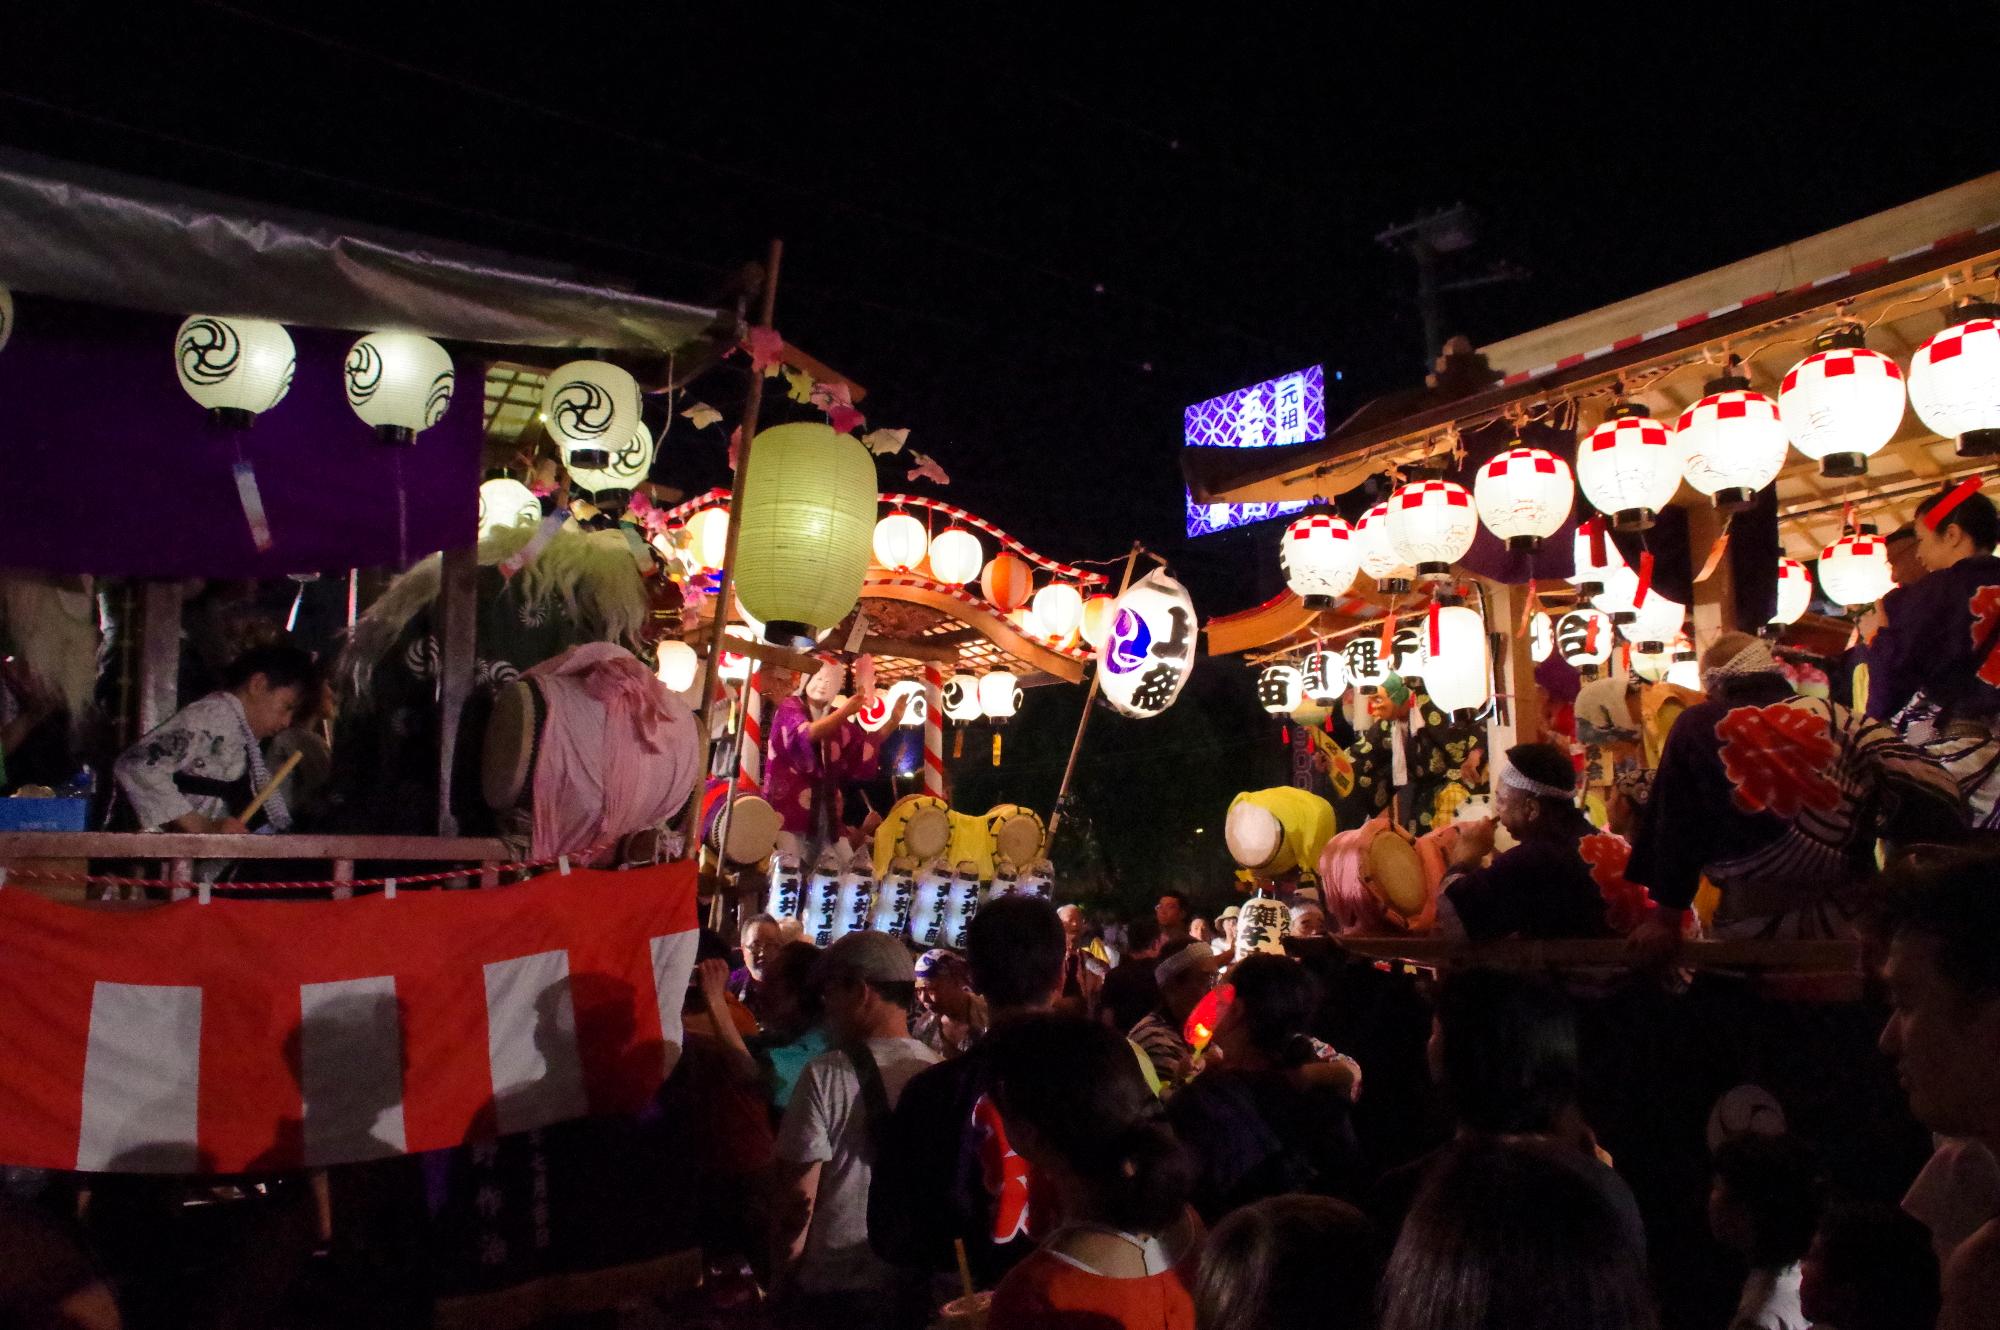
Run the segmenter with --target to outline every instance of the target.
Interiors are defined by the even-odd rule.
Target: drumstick
[[[281,766],[263,789],[259,791],[243,812],[238,815],[237,820],[247,825],[249,821],[290,776],[305,756],[302,751],[295,751]]]

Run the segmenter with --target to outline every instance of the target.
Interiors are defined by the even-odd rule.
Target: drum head
[[[1266,808],[1244,800],[1233,805],[1226,814],[1225,840],[1232,857],[1239,866],[1253,870],[1262,868],[1276,860],[1283,845],[1284,829],[1278,818]]]
[[[1045,829],[1041,817],[1029,810],[1016,808],[996,818],[993,824],[995,856],[1017,866],[1030,865],[1042,856],[1045,839]]]
[[[909,811],[902,830],[901,845],[909,857],[919,860],[928,860],[944,853],[950,842],[951,824],[949,812],[941,802],[927,802]]]
[[[536,732],[535,702],[531,683],[518,679],[496,692],[482,751],[482,792],[489,809],[504,811],[517,807],[529,785]]]
[[[765,799],[758,795],[745,793],[737,796],[730,811],[726,845],[721,846],[724,858],[733,864],[748,865],[760,862],[773,852],[781,826],[781,818]]]
[[[1365,880],[1372,893],[1389,909],[1404,919],[1412,919],[1421,914],[1429,900],[1426,876],[1416,850],[1407,840],[1396,834],[1381,834],[1375,838],[1368,852]]]

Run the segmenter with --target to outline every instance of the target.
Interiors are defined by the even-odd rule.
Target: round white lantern
[[[863,703],[855,713],[856,722],[868,733],[878,733],[887,727],[891,706],[890,693],[877,692],[873,697]]]
[[[1425,644],[1419,624],[1405,623],[1392,635],[1390,670],[1407,681],[1419,684],[1422,680],[1425,662]]]
[[[1778,562],[1776,610],[1769,623],[1781,626],[1797,623],[1809,607],[1812,595],[1812,581],[1808,570],[1802,562],[1789,558],[1781,557]]]
[[[12,296],[6,287],[0,285],[0,349],[4,349],[12,333],[15,321],[15,310]]]
[[[999,720],[1005,720],[1015,715],[1022,699],[1022,691],[1015,676],[1007,671],[994,671],[980,677],[978,684],[979,705],[984,715]]]
[[[729,681],[743,681],[750,677],[752,670],[752,657],[725,648],[721,656],[717,672],[719,678]]]
[[[1533,662],[1538,664],[1549,659],[1554,650],[1554,632],[1552,618],[1545,612],[1538,611],[1530,616],[1529,627],[1530,655]]]
[[[1461,559],[1470,548],[1477,531],[1478,515],[1472,494],[1454,482],[1430,479],[1403,486],[1388,499],[1387,527],[1391,547],[1398,559],[1414,566],[1419,579],[1441,582],[1449,578],[1451,565]]]
[[[1330,708],[1337,704],[1347,688],[1348,677],[1345,659],[1342,654],[1331,651],[1315,651],[1307,655],[1301,672],[1302,686],[1306,697],[1318,706]]]
[[[882,518],[875,524],[871,544],[875,563],[887,570],[904,571],[915,567],[924,560],[930,548],[929,538],[922,522],[909,514],[899,511]]]
[[[1053,581],[1035,593],[1032,603],[1033,615],[1049,638],[1063,640],[1071,639],[1081,627],[1084,604],[1081,594],[1072,584]]]
[[[1279,544],[1280,565],[1290,590],[1301,597],[1308,610],[1326,610],[1350,588],[1360,568],[1361,552],[1350,525],[1332,513],[1312,513],[1291,523]]]
[[[551,373],[546,381],[541,416],[545,430],[560,449],[565,468],[590,471],[610,468],[615,453],[629,447],[641,418],[641,393],[632,375],[617,366],[599,361],[580,360],[567,363]]]
[[[1112,596],[1099,594],[1091,596],[1084,602],[1079,628],[1083,640],[1094,650],[1101,648],[1112,624],[1115,600]]]
[[[1624,402],[1579,445],[1576,476],[1583,493],[1621,531],[1649,530],[1657,512],[1671,503],[1682,477],[1666,427],[1650,418],[1644,405]]]
[[[1957,439],[1956,452],[1959,457],[1983,457],[2000,453],[2000,306],[1982,302],[1964,302],[1953,311],[1951,324],[1927,340],[1912,357],[1907,386],[1910,403],[1926,427],[1940,436]],[[5,341],[4,326],[0,326],[0,345]],[[4,325],[4,311],[0,311],[0,325]]]
[[[1362,569],[1376,584],[1378,589],[1388,594],[1401,594],[1409,591],[1415,571],[1400,559],[1390,541],[1388,519],[1389,503],[1385,501],[1372,506],[1355,525],[1354,538],[1360,552]]]
[[[1703,692],[1699,672],[1698,656],[1691,641],[1684,635],[1674,646],[1664,682],[1695,692]]]
[[[1686,619],[1686,607],[1650,588],[1644,600],[1635,606],[1633,622],[1621,626],[1620,631],[1625,638],[1635,644],[1662,651],[1666,651],[1681,634]]]
[[[1569,465],[1544,449],[1519,446],[1501,452],[1479,468],[1473,488],[1479,516],[1493,534],[1506,542],[1510,551],[1533,553],[1567,521],[1573,505],[1574,483]]]
[[[963,723],[976,720],[983,714],[979,696],[979,679],[969,673],[955,673],[946,680],[941,691],[941,699],[945,716],[954,721]]]
[[[626,446],[611,451],[609,464],[603,467],[590,467],[573,462],[568,468],[569,476],[577,488],[593,496],[601,506],[622,506],[623,498],[645,481],[650,471],[654,454],[654,440],[644,423],[638,425]],[[571,456],[583,456],[581,451]]]
[[[1597,518],[1577,525],[1574,545],[1572,581],[1581,597],[1588,599],[1602,593],[1611,570],[1625,566],[1623,556],[1609,535],[1601,526],[1603,519]],[[1593,547],[1602,544],[1601,560]],[[1599,525],[1594,540],[1592,534],[1593,522]]]
[[[1555,644],[1564,661],[1579,669],[1594,668],[1609,659],[1614,643],[1614,628],[1608,616],[1596,609],[1582,608],[1563,615],[1555,624]]]
[[[1648,682],[1657,683],[1665,680],[1672,664],[1672,650],[1664,646],[1657,650],[1649,650],[1636,645],[1629,651],[1628,660],[1630,673]]]
[[[1884,541],[1876,534],[1872,525],[1863,524],[1857,532],[1844,535],[1822,551],[1818,565],[1818,584],[1831,601],[1850,608],[1874,604],[1895,587]]]
[[[1157,567],[1131,586],[1117,599],[1111,627],[1098,654],[1099,686],[1106,701],[1120,714],[1143,719],[1161,714],[1177,699],[1194,664],[1198,631],[1193,604],[1184,586]]]
[[[1774,481],[1787,458],[1788,440],[1775,400],[1749,389],[1748,380],[1731,375],[1706,384],[1706,395],[1685,410],[1676,423],[1671,445],[1682,475],[1693,489],[1710,497],[1718,509],[1735,512],[1750,505],[1756,493]]]
[[[679,639],[666,639],[658,643],[656,649],[657,677],[671,692],[682,693],[694,685],[701,658],[691,645]]]
[[[1289,664],[1273,664],[1265,668],[1258,677],[1257,689],[1260,705],[1271,715],[1287,716],[1300,705],[1303,697],[1302,681],[1298,670]]]
[[[1806,457],[1819,461],[1822,476],[1851,477],[1867,474],[1867,459],[1889,443],[1901,425],[1906,399],[1903,375],[1894,359],[1865,347],[1858,325],[1824,333],[1813,342],[1814,351],[1785,374],[1778,397],[1781,419],[1794,446]]]
[[[815,421],[780,425],[759,433],[746,452],[747,483],[739,529],[735,577],[743,605],[765,622],[769,641],[794,641],[839,623],[856,605],[867,570],[877,502],[875,459],[858,440]]]
[[[1489,644],[1483,621],[1478,611],[1460,605],[1441,605],[1435,609],[1435,624],[1426,624],[1420,635],[1425,647],[1422,672],[1425,690],[1440,709],[1448,712],[1477,709],[1489,700]],[[1433,636],[1436,640],[1436,650],[1431,650]]]
[[[907,698],[900,724],[904,727],[922,727],[928,718],[928,699],[925,687],[921,682],[914,680],[904,680],[891,686],[887,695],[892,706],[898,698]]]
[[[266,320],[195,315],[184,321],[175,335],[176,367],[181,386],[196,403],[210,411],[218,422],[234,428],[249,428],[257,415],[277,405],[289,391],[297,359],[292,340],[283,325]]]
[[[1611,569],[1605,574],[1602,591],[1589,599],[1592,606],[1610,617],[1613,623],[1623,625],[1635,622],[1637,617],[1636,602],[1638,590],[1638,574],[1628,567],[1622,565]]]
[[[452,360],[444,348],[427,337],[407,332],[375,332],[354,342],[344,364],[346,398],[358,417],[388,443],[410,444],[418,432],[436,425],[443,418],[452,398],[454,379]]]
[[[963,585],[978,578],[984,563],[983,550],[977,537],[970,531],[961,527],[950,527],[930,538],[928,549],[928,561],[933,578],[940,583],[957,586]]]
[[[697,511],[687,520],[686,527],[689,538],[689,551],[701,568],[713,570],[720,569],[726,561],[729,519],[728,507],[717,505]]]
[[[539,525],[543,516],[540,500],[525,484],[509,477],[498,477],[482,482],[478,492],[479,533],[481,540],[497,531],[517,528],[532,528]]]
[[[1389,669],[1381,654],[1379,637],[1372,634],[1365,634],[1350,641],[1343,654],[1349,678],[1361,694],[1377,692],[1388,679]]]

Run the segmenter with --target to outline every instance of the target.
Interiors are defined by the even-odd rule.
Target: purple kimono
[[[1887,720],[1906,741],[1950,771],[1966,797],[1974,826],[1990,830],[2000,825],[2000,559],[1983,555],[1968,558],[1890,593],[1883,604],[1889,620],[1868,648],[1870,712]]]
[[[765,796],[782,820],[782,830],[803,838],[828,839],[841,825],[842,783],[868,780],[876,774],[881,742],[852,720],[843,723],[834,737],[816,744],[810,736],[811,715],[804,697],[796,693],[780,702],[769,726],[769,744],[765,767]],[[815,804],[825,808],[825,822],[816,822]]]

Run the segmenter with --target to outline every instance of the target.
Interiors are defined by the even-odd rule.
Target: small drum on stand
[[[738,869],[754,867],[770,857],[776,848],[782,824],[779,816],[755,786],[740,781],[728,801],[726,841],[723,815],[727,784],[717,780],[711,784],[704,796],[702,819],[702,843],[725,864]]]

